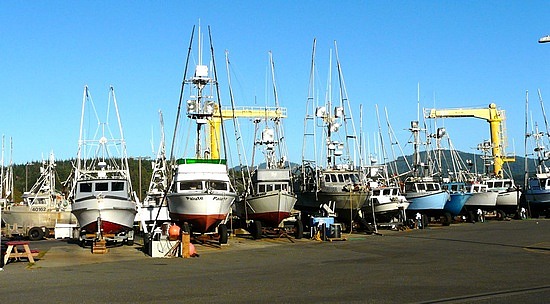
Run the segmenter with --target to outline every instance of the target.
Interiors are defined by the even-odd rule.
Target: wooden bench
[[[22,258],[27,258],[29,262],[34,263],[34,257],[38,256],[39,251],[35,250],[30,250],[29,245],[29,241],[9,241],[5,243],[8,246],[4,257],[4,265],[8,264],[9,259],[14,259],[19,260]]]

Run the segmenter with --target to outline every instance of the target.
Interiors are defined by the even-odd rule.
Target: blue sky
[[[409,138],[407,130],[410,121],[416,119],[418,84],[422,107],[450,108],[461,107],[487,107],[492,101],[507,112],[508,151],[523,155],[525,94],[528,89],[533,116],[539,116],[537,89],[550,99],[550,44],[536,43],[540,37],[550,34],[550,5],[545,1],[201,1],[0,1],[0,101],[1,107],[0,132],[13,140],[13,162],[18,163],[42,159],[53,149],[57,159],[76,158],[83,87],[88,85],[96,103],[107,102],[109,85],[114,85],[130,156],[152,156],[152,135],[155,149],[159,138],[158,110],[163,110],[167,140],[171,140],[187,48],[192,28],[200,18],[203,28],[211,26],[218,69],[225,72],[224,51],[228,49],[236,77],[232,79],[238,105],[253,105],[266,96],[266,73],[269,51],[273,51],[280,104],[288,108],[289,115],[285,125],[291,160],[298,163],[301,158],[303,120],[308,92],[312,39],[317,38],[317,64],[321,75],[327,75],[329,51],[337,39],[340,59],[350,100],[356,110],[363,104],[364,129],[370,138],[377,131],[374,105],[387,108],[392,126],[404,147]],[[487,122],[474,119],[447,119],[437,124],[445,125],[456,147],[467,152],[490,136]],[[251,138],[252,126],[242,121],[243,132]],[[229,97],[222,94],[222,103],[229,105]],[[221,85],[226,86],[223,75],[219,77]],[[7,148],[5,159],[11,157]]]

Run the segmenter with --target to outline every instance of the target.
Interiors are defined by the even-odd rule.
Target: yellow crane
[[[219,159],[220,155],[219,145],[220,146],[221,125],[222,119],[225,120],[236,118],[246,118],[261,119],[263,118],[280,119],[288,117],[286,108],[278,107],[251,107],[244,106],[233,108],[222,108],[220,112],[218,107],[215,107],[213,116],[209,123],[210,131],[210,143],[211,159]]]
[[[504,135],[505,125],[505,114],[504,110],[499,110],[495,103],[491,103],[487,108],[468,108],[446,109],[427,109],[424,116],[431,119],[440,118],[454,118],[469,117],[483,119],[490,123],[491,147],[494,164],[494,176],[502,178],[503,174],[502,168],[505,162],[511,162],[515,161],[515,157],[509,157],[504,154],[504,150],[506,139]]]

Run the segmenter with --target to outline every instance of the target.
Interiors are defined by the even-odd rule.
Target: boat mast
[[[317,152],[317,146],[316,125],[315,120],[317,115],[316,111],[315,88],[315,63],[316,39],[314,38],[313,42],[309,81],[308,94],[306,105],[306,114],[304,118],[304,126],[302,150],[302,162],[301,171],[303,191],[307,186],[307,179],[310,178],[314,181],[315,193],[317,193],[318,187],[318,177]],[[313,159],[311,160],[306,159],[307,137],[313,137]],[[312,167],[314,176],[306,176],[306,167]],[[311,131],[308,127],[308,121],[311,121]],[[313,166],[309,165],[313,164]]]

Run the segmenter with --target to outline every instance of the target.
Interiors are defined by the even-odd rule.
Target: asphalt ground
[[[231,237],[228,245],[220,247],[196,244],[200,258],[152,258],[144,254],[140,245],[109,248],[108,254],[90,254],[90,250],[61,240],[50,240],[31,243],[31,248],[42,250],[42,255],[33,266],[23,261],[6,264],[0,275],[0,298],[3,303],[547,303],[550,296],[550,220],[546,219],[520,220],[454,224],[448,227],[434,226],[422,230],[392,231],[381,230],[379,235],[345,234],[346,241],[322,242],[307,239],[297,240],[293,243],[284,238],[255,240],[245,237]]]

